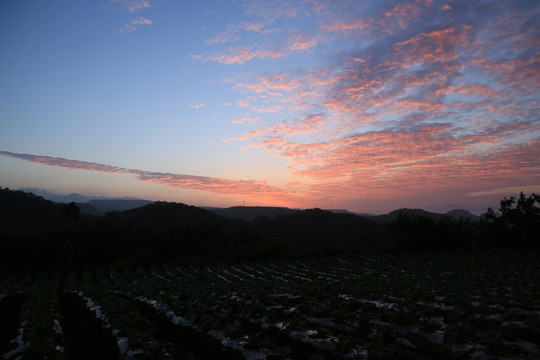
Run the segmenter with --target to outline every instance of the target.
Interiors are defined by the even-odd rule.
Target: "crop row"
[[[1,284],[0,314],[2,326],[0,350],[6,360],[34,352],[52,358],[166,359],[177,358],[269,359],[414,358],[419,357],[458,359],[487,356],[521,358],[540,357],[538,341],[540,337],[539,266],[533,262],[526,265],[484,255],[469,257],[413,255],[366,255],[293,259],[280,262],[250,262],[231,264],[191,265],[182,264],[144,269],[80,269],[62,278],[46,276],[34,279],[29,276],[16,279],[4,278]]]

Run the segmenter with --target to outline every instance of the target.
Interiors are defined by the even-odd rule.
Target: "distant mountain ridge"
[[[399,246],[406,244],[408,231],[416,231],[415,226],[428,231],[430,241],[441,241],[443,245],[432,246],[453,246],[454,240],[463,238],[450,233],[438,233],[439,226],[437,222],[415,221],[398,221],[400,214],[405,213],[412,217],[425,217],[437,220],[450,215],[433,213],[420,209],[399,209],[385,215],[373,216],[363,216],[347,212],[323,210],[318,208],[302,210],[274,207],[235,207],[221,210],[233,218],[221,216],[214,211],[180,203],[159,201],[122,211],[110,211],[102,215],[88,215],[90,211],[97,212],[101,211],[87,203],[79,204],[81,211],[79,218],[70,217],[64,204],[52,202],[34,194],[0,188],[0,234],[43,234],[49,231],[58,231],[77,228],[83,231],[103,233],[99,239],[113,234],[104,229],[121,229],[127,241],[134,236],[167,238],[169,242],[186,237],[193,238],[206,243],[226,239],[221,246],[225,246],[230,241],[246,241],[246,246],[254,239],[274,242],[278,247],[282,246],[299,252],[315,250],[354,248],[360,246]],[[93,201],[96,205],[118,206],[117,200]],[[148,201],[132,200],[122,200],[123,205],[135,206],[143,204]],[[456,222],[451,227],[457,231],[468,228],[467,224]],[[471,214],[464,210],[451,211],[453,217]],[[384,232],[396,228],[407,226],[391,234]],[[388,245],[385,239],[390,239],[394,245]],[[238,216],[253,220],[245,220]]]
[[[55,202],[66,203],[72,202],[81,203],[85,203],[91,200],[98,199],[106,200],[109,199],[136,200],[140,200],[138,198],[128,197],[117,197],[95,196],[91,196],[83,195],[76,193],[67,194],[62,194],[54,193],[44,189],[36,188],[21,188],[18,190],[25,192],[34,194],[42,197],[47,200]]]
[[[95,199],[85,202],[89,205],[104,212],[115,211],[124,211],[129,210],[147,205],[153,203],[153,201],[136,199]]]
[[[466,210],[462,209],[458,209],[452,210],[444,214],[439,213],[431,212],[421,209],[414,209],[402,208],[390,212],[390,213],[381,215],[367,216],[372,220],[383,223],[391,222],[397,220],[400,214],[406,214],[412,217],[426,217],[434,220],[438,220],[446,216],[451,216],[457,220],[461,219],[465,219],[477,221],[481,218],[473,214]]]
[[[378,215],[374,215],[354,213],[344,209],[325,209],[325,211],[331,212],[337,214],[347,214],[366,218],[381,223],[385,223],[395,221],[398,217],[400,213],[405,213],[411,216],[422,216],[437,220],[447,216],[452,216],[457,220],[461,218],[474,221],[478,221],[480,217],[471,213],[467,210],[461,209],[452,210],[446,213],[440,213],[432,212],[421,209],[415,209],[401,208],[386,214]],[[223,217],[233,219],[241,219],[250,222],[254,221],[261,216],[266,217],[270,219],[274,219],[279,216],[287,215],[291,215],[303,210],[297,209],[293,209],[282,207],[266,207],[234,206],[236,207],[225,208],[203,207],[205,209],[213,212]]]
[[[449,211],[445,214],[451,216],[452,216],[457,219],[469,219],[474,221],[478,221],[481,217],[474,214],[473,214],[467,210],[463,209],[455,209],[450,211]]]
[[[97,216],[102,216],[111,211],[125,211],[145,206],[154,203],[152,201],[128,197],[113,198],[101,196],[87,196],[74,193],[66,195],[52,193],[46,190],[35,188],[22,188],[21,191],[30,192],[51,201],[63,203],[74,202],[78,204],[82,213]],[[274,219],[279,216],[287,215],[291,215],[301,210],[282,207],[258,206],[236,206],[227,208],[211,207],[199,207],[202,209],[207,210],[221,217],[231,219],[238,219],[251,222],[262,216],[270,219]],[[394,221],[398,218],[399,214],[403,212],[411,216],[424,216],[432,219],[437,220],[445,216],[451,216],[457,219],[468,219],[474,221],[478,221],[480,217],[464,209],[456,209],[443,213],[433,212],[420,209],[414,209],[402,208],[380,215],[374,215],[354,213],[344,209],[328,209],[328,211],[335,213],[349,214],[368,218],[376,222],[385,223]]]
[[[58,203],[66,203],[75,202],[80,208],[82,213],[98,216],[104,215],[106,212],[113,211],[124,211],[139,207],[152,203],[152,201],[129,197],[122,197],[114,198],[102,196],[87,196],[74,193],[66,195],[53,193],[43,189],[35,188],[22,188],[19,190],[28,193],[32,193],[45,199]]]
[[[279,207],[241,206],[234,206],[236,207],[222,208],[204,208],[223,217],[233,219],[241,219],[250,222],[261,216],[265,216],[272,219],[280,215],[289,215],[295,213],[296,210],[291,209],[283,207]]]

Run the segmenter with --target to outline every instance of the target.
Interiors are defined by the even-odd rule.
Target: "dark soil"
[[[244,358],[239,352],[224,348],[219,341],[208,335],[186,326],[178,325],[173,324],[166,315],[157,311],[150,305],[138,300],[132,299],[133,303],[140,313],[152,322],[158,329],[153,335],[162,341],[173,344],[179,358],[199,359],[203,360],[208,359],[239,360]]]
[[[74,360],[92,360],[96,359],[107,360],[120,360],[120,353],[114,338],[108,330],[104,329],[102,321],[96,318],[92,312],[87,308],[84,300],[75,293],[68,293],[64,292],[59,295],[60,320],[64,335],[66,353]]]
[[[17,337],[20,324],[20,318],[22,305],[23,305],[27,298],[27,294],[17,294],[4,297],[0,302],[0,357],[14,348],[11,341]]]

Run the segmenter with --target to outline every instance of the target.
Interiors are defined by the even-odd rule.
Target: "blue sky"
[[[0,8],[0,186],[41,188],[60,193],[76,192],[87,195],[129,196],[215,206],[250,205],[339,208],[363,212],[385,212],[402,206],[444,209],[459,206],[477,211],[521,190],[540,193],[540,5],[530,1],[291,1],[202,1],[103,0],[99,1],[3,1]]]

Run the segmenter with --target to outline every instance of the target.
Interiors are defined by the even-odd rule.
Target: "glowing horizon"
[[[462,207],[478,212],[481,207],[496,205],[498,199],[524,191],[540,192],[540,5],[533,2],[483,2],[418,0],[413,2],[344,2],[311,0],[285,3],[268,1],[213,2],[188,4],[135,0],[103,0],[95,3],[75,4],[64,0],[51,5],[33,1],[31,7],[12,2],[0,5],[3,28],[0,32],[1,70],[0,103],[0,187],[29,187],[94,195],[113,194],[207,205],[232,206],[241,203],[298,208],[344,208],[355,212],[381,213],[401,207],[443,208]]]

